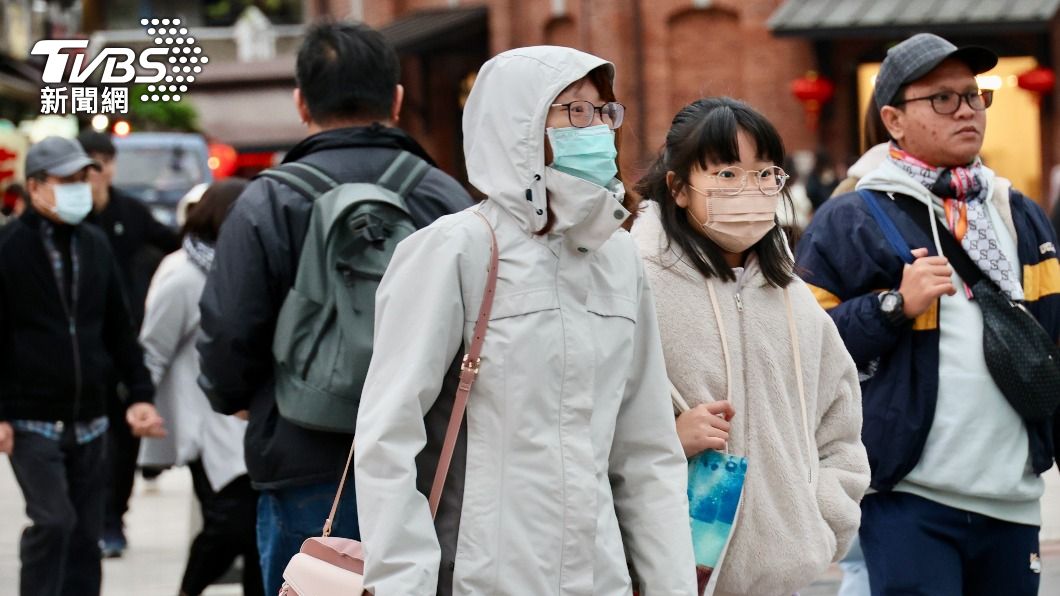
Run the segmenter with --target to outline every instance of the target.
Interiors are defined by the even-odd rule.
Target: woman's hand
[[[686,456],[690,458],[708,449],[719,450],[724,450],[729,437],[730,424],[728,421],[736,414],[729,401],[723,400],[699,405],[679,415],[676,422],[678,435]]]

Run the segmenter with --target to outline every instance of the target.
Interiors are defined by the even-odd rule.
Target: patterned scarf
[[[907,153],[892,143],[889,154],[890,161],[924,186],[933,194],[943,200],[945,213],[950,230],[979,268],[1013,300],[1019,301],[1024,298],[1019,276],[1009,260],[1002,250],[987,209],[988,186],[981,160],[977,158],[968,166],[949,168],[931,166]]]
[[[215,254],[215,249],[213,245],[202,240],[199,237],[188,234],[183,238],[182,247],[190,260],[204,273],[209,274]]]

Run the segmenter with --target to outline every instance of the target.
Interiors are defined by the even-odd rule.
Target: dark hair
[[[297,85],[313,120],[319,123],[340,119],[389,119],[400,74],[400,63],[395,49],[379,32],[363,24],[324,22],[309,27],[298,53],[296,69]]]
[[[675,194],[684,190],[694,166],[707,170],[708,163],[725,164],[740,161],[737,133],[743,131],[753,140],[758,158],[782,167],[785,161],[783,142],[775,127],[763,116],[745,103],[726,97],[711,97],[697,100],[681,109],[674,118],[660,155],[637,185],[636,190],[647,198],[654,200],[661,206],[662,225],[670,245],[676,244],[680,251],[701,274],[708,278],[716,277],[728,281],[735,281],[736,275],[723,257],[723,251],[711,240],[695,230],[690,223],[687,210],[677,205]],[[757,255],[764,275],[769,283],[776,287],[786,287],[793,277],[794,265],[782,228],[778,225],[751,248]],[[791,209],[790,195],[786,188],[781,194]],[[667,184],[667,173],[675,173],[672,187]]]
[[[116,156],[116,149],[109,135],[91,130],[86,130],[77,137],[77,140],[87,154],[100,154],[111,157]]]
[[[874,146],[891,140],[890,133],[884,124],[878,107],[874,97],[870,96],[866,110],[863,125],[863,141],[861,149],[863,153]]]
[[[230,177],[220,181],[212,183],[204,192],[199,201],[189,206],[186,219],[182,229],[182,235],[193,235],[209,243],[216,242],[222,224],[229,212],[233,204],[250,182],[244,178]]]
[[[583,78],[588,80],[595,88],[604,102],[618,101],[614,91],[609,66],[603,65],[593,69]],[[534,233],[537,235],[544,235],[550,232],[555,224],[555,215],[550,206],[547,209],[547,220],[543,228]],[[621,149],[622,127],[614,130],[616,151],[621,155]],[[635,206],[631,202],[635,200],[631,193],[627,193],[624,200],[624,207],[631,212],[635,212]],[[546,139],[545,146],[545,157],[546,165],[552,161],[552,155],[551,148]],[[621,168],[618,157],[616,155],[616,178],[622,180]],[[632,222],[633,216],[622,225],[628,229],[628,224]]]

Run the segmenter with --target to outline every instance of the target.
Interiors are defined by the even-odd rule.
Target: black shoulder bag
[[[1060,403],[1060,352],[1048,333],[1023,305],[1010,299],[977,265],[943,224],[939,222],[939,239],[943,253],[962,280],[971,287],[974,300],[982,311],[984,327],[983,345],[986,364],[993,379],[1016,412],[1026,421],[1031,423],[1049,419]],[[933,236],[928,212],[924,205],[912,199],[898,195],[894,203],[912,219],[929,237]],[[875,217],[886,216],[880,211],[870,209]]]

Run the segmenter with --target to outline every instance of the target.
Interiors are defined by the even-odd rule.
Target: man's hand
[[[166,436],[166,431],[164,427],[164,421],[152,404],[142,402],[133,404],[127,409],[126,420],[129,425],[133,435],[138,437],[161,438]]]
[[[11,455],[13,451],[14,439],[14,431],[10,423],[6,422],[0,422],[0,453],[4,453]]]
[[[956,293],[951,277],[953,272],[946,258],[941,256],[928,256],[927,248],[918,248],[911,251],[915,260],[912,265],[905,265],[899,290],[903,299],[903,311],[907,318],[914,319],[925,312],[944,294],[952,296]]]
[[[730,424],[728,420],[732,418],[735,413],[729,401],[722,400],[699,405],[679,415],[676,422],[678,435],[685,453],[686,457],[690,458],[708,449],[724,450],[729,437]]]

